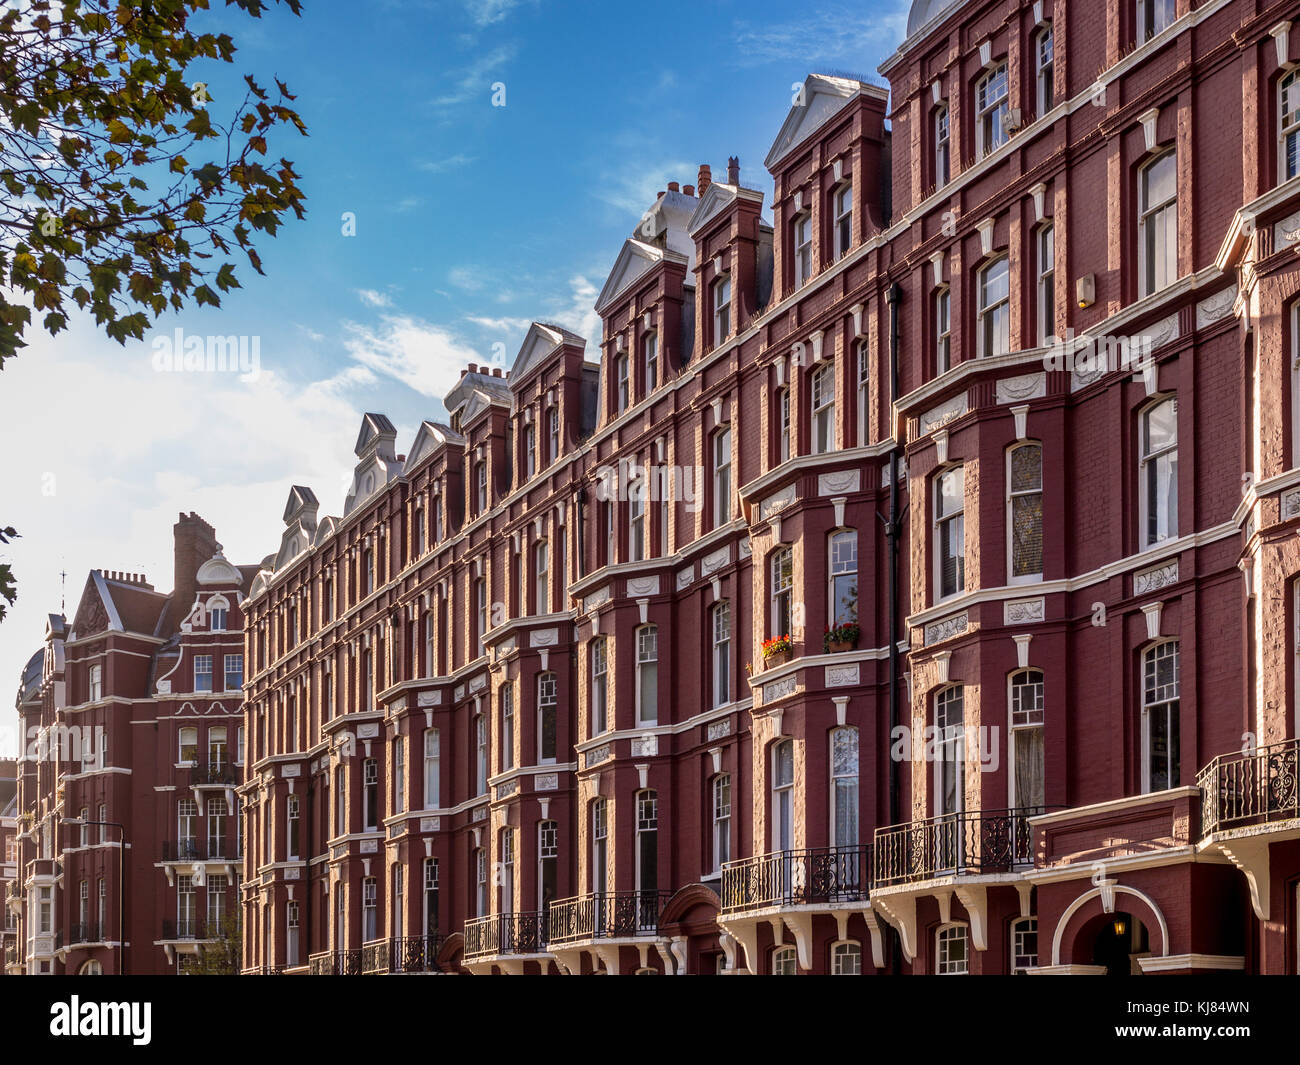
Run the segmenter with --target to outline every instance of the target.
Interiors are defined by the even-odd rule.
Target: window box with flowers
[[[764,669],[773,668],[784,664],[791,659],[793,646],[791,638],[789,634],[772,637],[764,641],[761,645]]]
[[[827,629],[824,636],[824,649],[826,653],[840,653],[856,648],[860,633],[860,626],[855,622],[853,623],[842,623]]]

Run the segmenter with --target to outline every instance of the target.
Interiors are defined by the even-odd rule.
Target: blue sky
[[[792,85],[812,70],[870,76],[903,38],[907,0],[803,6],[752,0],[635,5],[537,0],[305,0],[301,19],[277,9],[258,22],[220,10],[211,15],[240,45],[233,67],[211,76],[214,119],[232,106],[244,71],[288,82],[311,135],[283,134],[270,147],[294,161],[308,197],[308,216],[259,246],[267,277],[239,270],[244,288],[226,297],[224,307],[165,317],[143,342],[120,347],[80,320],[56,340],[32,332],[29,347],[0,374],[0,520],[23,534],[4,556],[17,567],[20,600],[0,629],[0,679],[14,692],[20,668],[41,639],[45,614],[59,609],[60,570],[67,569],[70,612],[90,567],[143,572],[163,591],[171,588],[170,536],[178,511],[197,511],[214,524],[232,562],[256,562],[277,547],[283,501],[293,482],[313,486],[326,513],[340,513],[359,416],[368,409],[388,413],[406,450],[420,418],[444,416],[440,400],[468,361],[510,363],[532,318],[550,319],[594,337],[593,301],[626,235],[668,180],[694,184],[701,161],[724,179],[728,155],[740,156],[742,183],[772,192],[761,163],[788,109]],[[235,334],[258,338],[261,372],[255,381],[153,370],[152,342],[179,327],[188,335]],[[505,85],[505,107],[492,107],[493,83]],[[344,212],[355,215],[356,236],[342,235]],[[13,737],[0,728],[0,750],[13,750]]]

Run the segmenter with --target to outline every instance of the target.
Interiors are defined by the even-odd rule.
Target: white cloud
[[[519,6],[519,0],[466,0],[465,7],[474,24],[480,28],[497,23],[505,19],[513,9]]]
[[[615,168],[605,168],[599,179],[593,186],[596,198],[612,206],[627,217],[627,232],[631,233],[640,218],[656,201],[657,193],[666,189],[669,181],[676,181],[680,184],[693,184],[699,167],[682,161],[651,161],[633,158]]]
[[[350,446],[363,409],[350,398],[349,389],[376,378],[362,366],[351,367],[342,375],[305,385],[286,379],[273,351],[262,350],[262,369],[256,381],[243,382],[234,374],[155,372],[148,342],[119,347],[78,315],[56,342],[38,330],[29,331],[30,346],[6,365],[0,380],[0,450],[11,457],[0,474],[0,525],[13,525],[21,535],[2,555],[15,565],[19,598],[0,628],[0,681],[14,687],[21,667],[40,644],[46,614],[60,610],[60,570],[67,570],[67,609],[74,612],[88,569],[105,568],[145,573],[158,590],[172,590],[172,527],[180,512],[196,511],[213,525],[232,563],[255,564],[278,546],[284,500],[291,483],[314,486],[325,514],[342,512],[339,471],[355,464]]]
[[[868,65],[871,70],[904,38],[910,0],[895,0],[891,9],[883,10],[878,6],[823,8],[816,11],[802,12],[798,18],[785,23],[767,22],[752,24],[741,21],[736,22],[734,61],[742,66],[766,62],[798,62],[811,66],[837,61]]]
[[[487,362],[488,357],[445,328],[409,315],[384,315],[378,327],[351,322],[344,323],[344,347],[357,364],[375,374],[397,380],[424,396],[441,399],[458,380],[460,371],[470,362]]]
[[[588,340],[588,357],[599,358],[599,345],[602,334],[602,322],[593,305],[599,293],[598,288],[583,275],[575,275],[569,279],[570,295],[567,302],[559,301],[549,317],[557,323],[577,333]]]
[[[376,290],[370,289],[358,289],[357,293],[362,303],[370,307],[379,308],[386,308],[391,307],[392,303],[391,298],[387,295]]]
[[[471,315],[467,315],[465,320],[493,332],[518,333],[526,332],[532,324],[532,320],[526,317],[512,317],[506,316],[498,317]]]
[[[485,53],[455,75],[453,87],[431,101],[434,105],[444,107],[459,105],[478,96],[484,105],[489,107],[491,99],[491,76],[516,56],[517,48],[512,44],[505,44]]]
[[[420,163],[417,167],[423,171],[433,173],[443,173],[469,165],[476,161],[475,157],[469,156],[464,153],[457,153],[442,159]]]

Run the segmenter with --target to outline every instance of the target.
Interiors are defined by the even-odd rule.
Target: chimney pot
[[[666,192],[665,190],[660,190],[657,194],[657,201],[661,199],[665,196]]]
[[[474,363],[469,363],[468,366],[468,371],[471,373],[478,373],[478,366]]]
[[[682,187],[682,191],[684,195],[694,197],[695,193],[695,187],[689,184]]]
[[[729,157],[728,164],[728,184],[735,185],[739,184],[740,165],[738,157]]]
[[[702,196],[704,192],[711,183],[711,168],[709,164],[700,164],[698,172],[696,184],[700,194]]]
[[[492,375],[495,378],[502,378],[502,370],[498,367],[494,367]]]
[[[667,187],[668,191],[676,193],[680,191],[680,187],[679,183],[674,181],[675,182],[669,182]]]

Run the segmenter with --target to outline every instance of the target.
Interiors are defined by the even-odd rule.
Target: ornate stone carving
[[[968,615],[964,612],[926,625],[924,632],[924,645],[928,646],[954,637],[966,631],[968,626]]]
[[[610,587],[607,585],[585,597],[583,601],[583,612],[588,613],[597,607],[609,601],[611,597]]]
[[[1281,513],[1282,520],[1287,520],[1300,514],[1300,488],[1283,494],[1280,501]]]
[[[518,778],[499,784],[496,789],[496,797],[498,800],[512,796],[518,791]]]
[[[1178,560],[1174,559],[1159,566],[1134,574],[1133,581],[1133,595],[1142,595],[1176,583],[1179,579],[1179,569]]]
[[[660,594],[660,580],[658,575],[628,579],[626,583],[627,595],[631,597],[642,597]]]
[[[797,497],[796,484],[790,484],[785,488],[761,501],[758,510],[758,520],[765,520],[794,502]]]
[[[821,474],[818,479],[818,494],[822,496],[831,496],[860,491],[860,471],[856,469],[850,469]]]
[[[1275,224],[1274,235],[1274,242],[1276,247],[1297,242],[1300,238],[1300,211],[1283,219]]]
[[[676,587],[679,591],[689,586],[694,581],[694,567],[690,566],[676,573]]]
[[[658,735],[651,734],[646,736],[634,738],[631,742],[631,756],[636,757],[655,757],[658,753]]]
[[[559,782],[557,773],[553,773],[535,775],[533,779],[533,786],[535,791],[550,791],[557,790]]]
[[[465,684],[461,684],[456,686],[453,692],[453,702],[460,702],[465,696]]]
[[[827,688],[857,685],[860,681],[860,672],[858,663],[847,665],[826,667],[824,682]]]
[[[417,694],[417,707],[422,708],[431,707],[441,705],[442,699],[442,695],[441,691],[426,691]]]
[[[767,704],[784,697],[795,693],[797,689],[797,679],[794,674],[790,674],[763,686],[762,693],[763,704]]]
[[[962,393],[943,404],[923,413],[919,420],[920,435],[926,435],[965,414],[969,409],[967,393]]]
[[[1196,311],[1196,323],[1198,327],[1202,327],[1224,318],[1232,311],[1237,292],[1237,287],[1235,284],[1197,303]]]
[[[487,686],[488,678],[486,674],[480,674],[469,680],[469,693],[477,693],[481,691]]]
[[[701,563],[702,574],[707,576],[726,566],[730,561],[730,547],[724,547],[704,557]]]
[[[600,763],[610,758],[612,754],[612,749],[610,744],[604,744],[598,747],[588,750],[584,755],[584,767],[590,767]]]
[[[378,853],[378,845],[379,841],[374,839],[360,840],[359,849],[359,853],[366,854]]]
[[[731,722],[729,718],[719,721],[710,723],[707,727],[706,732],[707,740],[711,742],[724,738],[731,735]]]
[[[356,734],[359,739],[370,739],[377,738],[379,734],[379,726],[377,722],[367,722],[357,726]]]
[[[1022,376],[1004,378],[996,381],[996,401],[999,405],[1046,396],[1046,374],[1041,372]]]
[[[1012,600],[1004,601],[1004,624],[1008,625],[1038,622],[1045,620],[1045,598],[1040,597],[1032,599]]]
[[[440,817],[425,817],[420,819],[420,831],[423,833],[440,831],[441,823]]]
[[[558,629],[554,628],[548,628],[533,631],[530,635],[530,646],[535,648],[552,646],[558,643],[559,635]]]

